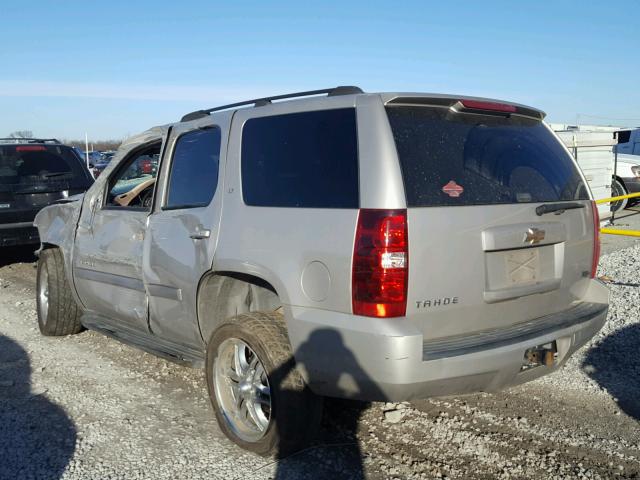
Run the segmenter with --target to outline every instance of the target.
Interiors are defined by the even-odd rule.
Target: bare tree
[[[29,130],[18,130],[20,131],[15,131],[9,134],[9,138],[33,138],[33,132]]]

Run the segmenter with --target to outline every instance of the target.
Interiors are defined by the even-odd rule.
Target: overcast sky
[[[95,2],[67,1],[31,1],[25,9],[20,2],[3,2],[0,15],[0,137],[17,130],[32,130],[37,137],[82,138],[86,131],[91,139],[121,138],[155,125],[175,121],[188,111],[266,95],[341,85],[358,85],[367,91],[421,91],[488,96],[529,104],[547,111],[549,122],[640,125],[640,63],[637,57],[640,38],[635,1],[600,2],[440,1],[285,2],[149,1],[121,1]]]

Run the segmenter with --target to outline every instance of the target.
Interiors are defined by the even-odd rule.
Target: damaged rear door
[[[200,280],[205,273],[211,269],[218,236],[222,199],[222,185],[221,158],[225,158],[226,140],[231,113],[225,113],[206,123],[200,122],[199,126],[184,124],[174,127],[163,159],[157,197],[153,211],[149,218],[144,247],[143,275],[149,297],[149,326],[154,335],[184,346],[197,347],[203,345],[197,318],[197,293]]]

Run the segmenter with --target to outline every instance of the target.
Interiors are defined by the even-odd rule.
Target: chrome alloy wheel
[[[266,433],[270,423],[272,410],[270,387],[266,372],[262,363],[255,352],[242,340],[235,338],[229,338],[220,344],[215,361],[214,378],[215,393],[218,405],[228,425],[239,438],[247,442],[255,442],[261,439]]]
[[[48,271],[46,265],[42,265],[40,272],[40,276],[38,284],[38,292],[37,299],[38,307],[42,324],[46,324],[48,317],[49,296],[48,279]]]

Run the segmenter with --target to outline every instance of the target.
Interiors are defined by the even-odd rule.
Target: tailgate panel
[[[558,221],[543,223],[535,213],[536,204],[510,205],[415,208],[408,210],[409,240],[409,280],[407,314],[428,339],[475,332],[491,328],[499,328],[566,310],[581,299],[588,285],[593,246],[591,210],[588,202],[584,202],[588,208],[569,210],[557,216]],[[530,246],[524,242],[529,225],[540,229],[549,228],[550,236],[544,241],[555,242],[540,246]],[[518,266],[531,267],[529,272],[517,272]],[[531,223],[522,223],[528,217]],[[513,233],[520,228],[520,234]],[[515,248],[518,243],[524,247]]]
[[[409,237],[409,275],[407,315],[423,333],[425,341],[451,336],[468,335],[489,329],[500,329],[569,309],[582,300],[589,285],[593,253],[594,226],[590,192],[577,164],[550,129],[541,122],[540,117],[507,113],[503,104],[487,104],[492,112],[472,102],[442,100],[434,103],[416,104],[408,97],[406,105],[395,101],[386,108],[401,168],[406,199]],[[544,212],[535,210],[539,205],[578,204],[578,208]]]

